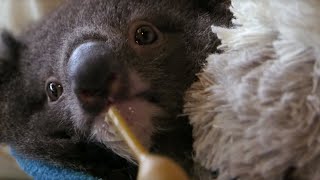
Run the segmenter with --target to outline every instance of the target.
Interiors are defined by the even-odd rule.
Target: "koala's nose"
[[[114,54],[107,44],[100,42],[87,42],[77,47],[72,53],[70,57],[68,66],[70,80],[71,80],[73,90],[78,98],[84,106],[86,108],[90,110],[98,110],[104,107],[106,102],[106,99],[109,98],[112,85],[114,84],[117,78],[118,74],[120,70],[120,65],[115,61]]]

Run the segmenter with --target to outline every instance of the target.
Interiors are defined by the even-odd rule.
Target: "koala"
[[[196,74],[201,68],[207,55],[215,52],[219,41],[210,30],[211,24],[228,25],[231,17],[223,8],[225,1],[163,0],[68,0],[54,12],[40,22],[33,25],[16,37],[4,30],[0,36],[0,142],[8,144],[18,153],[28,158],[44,161],[64,167],[88,173],[96,177],[109,179],[126,179],[135,178],[137,171],[136,164],[131,152],[123,140],[119,138],[112,124],[104,121],[106,112],[110,106],[115,106],[125,118],[127,122],[140,141],[153,152],[171,157],[188,170],[192,167],[192,131],[187,118],[182,113],[184,92],[196,78]]]

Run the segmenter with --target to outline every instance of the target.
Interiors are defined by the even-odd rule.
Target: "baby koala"
[[[41,22],[33,26],[16,38],[6,32],[1,32],[0,45],[0,142],[9,144],[17,153],[29,158],[41,160],[64,167],[86,172],[98,178],[115,178],[114,174],[123,174],[127,179],[136,175],[135,161],[123,140],[119,138],[111,124],[104,121],[106,111],[112,105],[118,108],[140,141],[152,151],[169,156],[177,161],[186,168],[190,168],[192,164],[191,156],[192,150],[192,132],[186,117],[181,116],[184,92],[195,79],[195,75],[201,68],[207,55],[214,52],[219,42],[210,31],[210,24],[221,25],[228,24],[231,16],[223,9],[225,1],[159,0],[155,1],[143,0],[69,0]]]

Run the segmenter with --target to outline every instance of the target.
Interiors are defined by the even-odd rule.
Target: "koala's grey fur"
[[[5,32],[1,34],[0,45],[0,141],[8,144],[18,152],[29,158],[43,160],[66,167],[87,172],[95,176],[103,178],[124,176],[127,178],[135,175],[135,165],[120,157],[107,148],[102,144],[90,139],[88,129],[84,127],[80,129],[74,126],[75,121],[88,121],[91,117],[87,114],[75,114],[75,110],[79,106],[74,99],[66,71],[65,62],[75,44],[86,39],[105,39],[113,50],[120,54],[120,61],[127,61],[128,66],[140,73],[145,80],[151,83],[151,88],[159,93],[159,101],[157,105],[163,108],[167,115],[166,117],[157,117],[167,123],[160,124],[167,130],[157,133],[154,137],[152,150],[168,155],[189,167],[192,150],[192,139],[191,130],[185,117],[178,117],[181,112],[184,92],[195,79],[195,75],[204,63],[206,56],[214,51],[219,42],[215,36],[210,33],[210,25],[228,25],[231,16],[226,9],[221,10],[225,2],[221,1],[165,0],[152,1],[148,0],[70,0],[40,23],[33,26],[17,38],[13,38],[10,34]],[[166,34],[170,34],[173,38],[164,50],[154,56],[159,57],[156,62],[147,57],[139,58],[127,44],[127,34],[128,24],[137,19],[141,19],[151,22]],[[49,102],[45,92],[45,81],[53,75],[64,84],[64,93],[63,98],[56,102]]]

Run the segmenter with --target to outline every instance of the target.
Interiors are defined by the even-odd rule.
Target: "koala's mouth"
[[[131,152],[122,139],[122,138],[117,132],[111,121],[105,121],[106,116],[106,112],[110,106],[115,106],[127,122],[129,126],[143,145],[147,147],[147,148],[151,146],[151,138],[155,130],[153,121],[154,117],[159,116],[162,112],[161,108],[157,105],[158,101],[158,97],[156,93],[150,90],[149,86],[145,83],[134,73],[130,73],[130,81],[129,97],[118,99],[110,98],[106,104],[105,111],[101,113],[94,119],[93,124],[91,128],[91,136],[96,140],[104,144],[109,148],[119,155],[127,159],[131,159]]]
[[[159,96],[157,93],[150,90],[147,90],[137,94],[131,97],[126,97],[128,98],[122,99],[110,98],[106,99],[106,103],[105,103],[106,108],[104,109],[108,110],[108,108],[114,105],[115,106],[119,106],[117,105],[122,104],[128,102],[129,102],[135,99],[139,99],[144,100],[153,104],[159,104],[160,101]],[[132,106],[134,107],[134,102]],[[129,109],[131,109],[130,107]],[[133,111],[132,109],[131,111]]]

